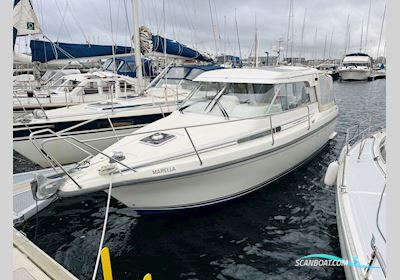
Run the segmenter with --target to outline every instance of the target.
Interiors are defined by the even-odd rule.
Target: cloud
[[[266,0],[224,0],[165,0],[165,11],[162,0],[138,0],[140,25],[149,26],[153,33],[166,34],[168,38],[174,39],[191,46],[214,53],[214,51],[239,54],[235,23],[235,10],[242,54],[245,58],[252,52],[256,26],[259,33],[259,45],[260,55],[277,45],[279,37],[285,41],[281,44],[286,47],[286,42],[288,26],[289,0],[280,1]],[[124,45],[129,45],[132,28],[131,0],[32,0],[33,5],[46,36],[55,41],[81,43],[88,40],[93,43],[110,44],[114,42]],[[293,33],[293,56],[299,55],[304,14],[306,9],[305,26],[303,40],[303,55],[322,58],[324,50],[327,57],[330,50],[331,57],[340,58],[344,51],[347,16],[350,14],[351,37],[350,50],[358,50],[360,45],[362,22],[364,22],[363,35],[363,46],[366,32],[369,4],[368,0],[298,0],[294,2]],[[371,8],[371,14],[368,31],[367,53],[376,57],[385,0],[373,0]],[[385,40],[385,32],[382,33],[381,54]],[[333,32],[332,45],[329,41]],[[317,36],[315,40],[316,28]],[[325,37],[327,42],[325,47]]]

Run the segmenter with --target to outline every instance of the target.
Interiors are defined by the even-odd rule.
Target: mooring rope
[[[110,182],[108,190],[107,204],[106,206],[104,222],[101,237],[99,247],[96,261],[95,268],[93,273],[92,280],[95,280],[96,278],[97,273],[101,255],[101,251],[103,247],[104,240],[107,223],[109,211],[111,197],[112,183],[112,175],[110,172]]]

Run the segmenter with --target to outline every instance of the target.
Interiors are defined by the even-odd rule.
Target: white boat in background
[[[319,65],[315,68],[326,74],[328,74],[332,77],[333,81],[338,80],[339,78],[339,76],[338,65],[333,63],[323,63]]]
[[[163,72],[145,91],[142,96],[132,90],[126,91],[124,85],[119,89],[117,84],[115,98],[106,100],[49,110],[35,110],[32,114],[22,115],[13,122],[13,146],[14,150],[40,166],[45,167],[51,166],[45,155],[40,151],[39,146],[46,142],[46,147],[55,155],[59,164],[67,164],[79,161],[87,157],[88,153],[75,147],[82,145],[78,143],[70,143],[74,140],[70,139],[67,144],[62,137],[73,137],[78,140],[87,142],[101,151],[121,138],[120,137],[163,117],[169,114],[177,108],[177,104],[184,100],[197,85],[192,80],[199,74],[212,69],[217,69],[221,67],[209,65],[184,65],[170,67]],[[122,75],[122,79],[133,79]],[[97,153],[92,149],[89,154]]]
[[[371,57],[364,53],[354,53],[348,54],[343,58],[339,71],[340,79],[348,81],[357,81],[368,80],[371,75],[372,71],[372,65],[373,61]]]
[[[109,99],[111,98],[111,93],[115,97],[122,94],[130,94],[135,91],[136,79],[127,76],[115,74],[111,72],[101,71],[97,71],[90,73],[82,73],[62,75],[62,73],[54,75],[55,77],[60,76],[57,80],[51,79],[45,84],[41,86],[40,89],[36,89],[14,92],[13,104],[14,110],[49,108],[56,108]]]
[[[63,197],[74,196],[104,190],[112,183],[112,196],[129,207],[142,211],[163,211],[199,207],[226,201],[254,191],[284,175],[302,164],[319,152],[334,135],[338,111],[332,91],[332,78],[315,69],[291,66],[287,67],[224,69],[206,72],[194,79],[200,83],[178,110],[167,117],[152,123],[125,137],[98,154],[78,164],[74,171],[61,174],[58,179],[50,179],[40,176],[31,185],[37,199],[45,199],[57,195]],[[90,149],[90,145],[86,145],[85,149]]]
[[[367,129],[360,133],[359,126],[349,128],[346,138],[346,144],[342,150],[338,161],[331,163],[328,168],[325,178],[325,184],[330,185],[336,184],[336,209],[337,223],[342,257],[361,265],[344,266],[346,280],[359,280],[368,279],[381,280],[386,279],[386,255],[387,249],[386,242],[387,236],[386,207],[387,203],[386,184],[386,134],[384,130],[370,134]],[[357,134],[363,135],[359,141],[354,141]]]

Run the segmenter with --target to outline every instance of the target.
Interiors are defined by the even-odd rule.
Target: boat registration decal
[[[170,173],[177,170],[176,169],[173,165],[172,167],[168,167],[157,169],[152,170],[152,173],[155,174],[161,174]]]

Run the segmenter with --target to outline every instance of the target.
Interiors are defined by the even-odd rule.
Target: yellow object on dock
[[[110,257],[109,249],[108,247],[104,247],[101,251],[101,258],[102,264],[103,276],[104,280],[111,280],[113,279],[112,274],[111,264]]]

